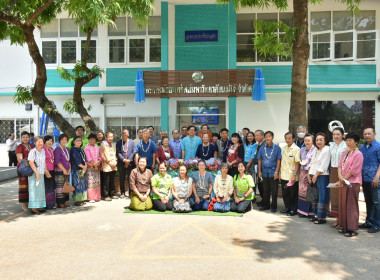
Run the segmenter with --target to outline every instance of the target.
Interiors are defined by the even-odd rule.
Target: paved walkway
[[[254,210],[241,217],[233,217],[127,214],[123,213],[124,208],[129,204],[129,200],[117,200],[64,209],[57,209],[38,216],[22,213],[17,200],[17,180],[0,183],[0,279],[156,279],[348,279],[378,279],[380,274],[380,234],[370,234],[362,230],[357,238],[346,238],[327,225],[314,225],[306,219],[291,217]],[[364,203],[360,202],[362,220],[364,215]],[[279,198],[279,210],[283,203]]]

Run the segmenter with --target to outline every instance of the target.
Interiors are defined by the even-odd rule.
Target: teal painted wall
[[[229,22],[229,32],[228,36],[229,46],[229,69],[236,69],[237,52],[236,43],[237,38],[236,34],[237,30],[237,18],[235,8],[234,6],[235,2],[234,1],[230,2],[229,1],[229,6],[228,10],[229,16],[228,14]]]
[[[175,10],[175,69],[178,70],[215,69],[228,69],[228,19],[229,5],[214,5],[176,5]],[[185,31],[191,30],[218,30],[218,42],[199,42],[185,43]]]
[[[141,70],[158,71],[162,69],[160,68],[107,68],[106,71],[106,75],[107,79],[106,83],[108,87],[116,86],[135,86],[135,82],[136,78],[137,70]]]
[[[229,133],[230,135],[235,132],[236,132],[236,107],[237,109],[236,102],[236,97],[230,97],[228,98],[229,102],[229,115],[228,113],[229,119],[229,124],[228,130],[229,128]]]
[[[161,98],[161,131],[164,130],[168,131],[169,127],[169,98],[168,98],[164,97],[166,98]],[[172,134],[168,132],[168,135]]]
[[[65,80],[62,79],[60,75],[57,71],[56,69],[47,69],[47,82],[46,86],[47,88],[52,87],[74,87],[74,82],[69,82]],[[89,83],[84,86],[85,87],[98,87],[99,85],[99,78],[96,78]]]
[[[164,70],[168,70],[168,2],[161,2],[161,69]]]
[[[281,66],[270,66],[267,65],[263,66],[237,66],[237,69],[242,69],[261,68],[264,76],[265,81],[265,85],[291,85],[292,75],[292,66],[287,65]]]
[[[376,65],[310,65],[309,70],[309,85],[322,85],[345,84],[376,84]]]

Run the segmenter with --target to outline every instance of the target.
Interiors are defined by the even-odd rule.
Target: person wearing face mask
[[[299,126],[297,129],[297,137],[298,137],[295,142],[295,143],[300,149],[304,147],[305,147],[304,138],[307,132],[307,129],[303,126]]]

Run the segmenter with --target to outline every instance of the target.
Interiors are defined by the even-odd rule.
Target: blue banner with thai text
[[[192,31],[185,31],[185,42],[217,42],[218,40],[218,30],[196,30]]]

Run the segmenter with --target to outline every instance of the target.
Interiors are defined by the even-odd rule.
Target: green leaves
[[[33,86],[22,87],[20,85],[16,87],[17,92],[13,98],[14,102],[18,104],[23,105],[29,102],[33,101],[32,95],[33,87]]]
[[[257,30],[257,35],[253,38],[254,44],[254,49],[259,52],[260,55],[269,56],[278,55],[281,57],[289,57],[292,53],[292,48],[296,40],[297,33],[300,29],[290,27],[281,21],[277,22],[266,22],[258,20],[255,23],[255,30]]]
[[[61,78],[69,82],[74,81],[85,78],[91,78],[93,79],[97,77],[101,78],[103,73],[106,71],[97,65],[95,65],[90,69],[88,69],[86,65],[80,61],[77,61],[73,69],[69,70],[64,68],[65,67],[57,67],[57,72],[60,74]]]
[[[67,100],[63,106],[63,108],[67,113],[71,114],[78,113],[78,104],[75,102],[73,98],[69,98],[71,99],[67,99]],[[87,107],[87,111],[91,111],[92,109],[92,105],[89,105],[88,109]],[[85,100],[83,97],[82,100],[83,104],[85,101]]]

